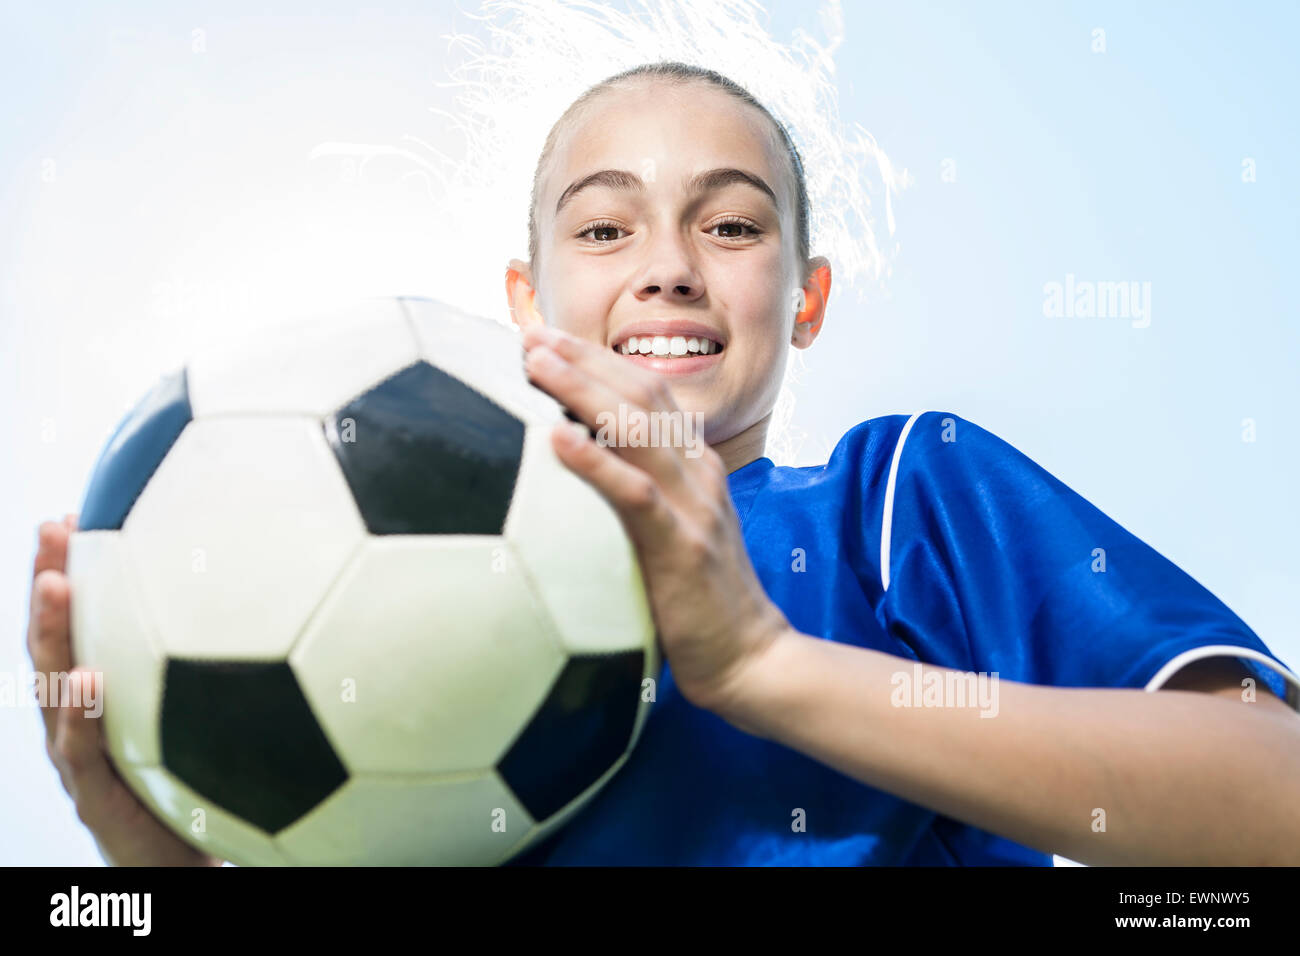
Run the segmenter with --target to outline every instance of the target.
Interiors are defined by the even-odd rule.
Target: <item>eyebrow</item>
[[[737,168],[721,167],[699,173],[687,180],[685,187],[688,195],[696,195],[720,189],[735,183],[747,184],[764,193],[775,207],[779,206],[773,190],[761,177]],[[594,172],[571,183],[560,196],[556,206],[556,214],[581,191],[591,186],[599,186],[622,191],[640,191],[646,189],[642,178],[626,170],[605,169]]]

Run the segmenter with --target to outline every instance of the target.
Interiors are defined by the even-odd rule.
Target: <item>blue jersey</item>
[[[896,655],[904,672],[918,661],[1007,680],[1062,687],[1159,688],[1177,669],[1200,657],[1236,656],[1258,682],[1300,710],[1300,682],[1241,620],[1197,582],[1013,447],[973,423],[946,412],[874,418],[848,431],[824,466],[791,468],[761,457],[730,474],[729,487],[752,562],[765,591],[801,633]],[[778,743],[750,736],[682,698],[666,663],[640,741],[619,773],[566,827],[513,862],[524,864],[839,865],[1051,865],[1052,857],[861,783]]]

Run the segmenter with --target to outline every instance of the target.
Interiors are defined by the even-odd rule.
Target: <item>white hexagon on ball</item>
[[[469,535],[371,536],[331,591],[288,657],[295,675],[333,747],[351,773],[448,773],[491,768],[539,706],[564,664],[566,656],[545,610],[532,594],[505,542],[498,537]]]
[[[172,657],[259,660],[283,659],[311,613],[363,539],[364,529],[352,495],[325,441],[320,423],[308,418],[233,416],[189,422],[130,512],[122,529],[165,653]]]

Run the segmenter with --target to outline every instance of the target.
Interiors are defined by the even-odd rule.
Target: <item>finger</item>
[[[54,569],[62,572],[66,565],[67,548],[70,529],[65,521],[45,521],[38,526],[38,548],[34,562],[33,577],[45,569]]]
[[[678,523],[670,503],[652,476],[598,444],[594,439],[568,423],[558,423],[553,430],[552,445],[562,463],[590,485],[606,499],[620,516],[629,535],[641,553],[651,551],[670,540]]]
[[[70,512],[64,515],[64,523],[70,532],[74,532],[77,531],[79,514],[77,513]]]
[[[81,821],[93,830],[105,823],[100,817],[117,782],[116,776],[105,754],[100,718],[90,715],[87,701],[102,700],[102,676],[79,667],[72,673],[71,680],[80,690],[80,698],[59,709],[54,748],[59,768],[64,777],[64,784],[75,803]]]
[[[28,650],[36,671],[48,677],[51,670],[62,672],[70,666],[67,582],[63,574],[66,562],[69,529],[68,518],[76,516],[66,515],[63,522],[45,521],[38,527],[38,548],[35,560],[28,633]],[[56,710],[42,706],[42,715],[46,728],[47,738],[53,734]]]
[[[630,409],[654,418],[658,412],[658,429],[652,429],[648,418],[642,421],[647,433],[659,435],[658,447],[681,449],[688,461],[711,451],[704,442],[703,429],[698,413],[693,416],[678,408],[668,383],[661,375],[637,365],[598,344],[558,330],[534,325],[524,330],[529,350],[549,349],[566,362],[585,373],[595,382],[602,383]],[[690,462],[682,462],[682,453],[670,456],[677,467],[657,475],[667,488],[678,491]],[[644,468],[647,462],[637,462]]]
[[[524,333],[525,348],[529,350],[541,346],[548,347],[566,361],[584,371],[594,379],[615,390],[640,408],[651,410],[678,410],[671,392],[659,375],[640,366],[604,347],[556,329],[529,326]]]
[[[646,409],[628,400],[626,396],[561,357],[548,346],[540,345],[530,351],[526,364],[530,380],[568,407],[619,456],[649,475],[666,491],[674,495],[680,492],[683,481],[682,451],[663,441],[654,444]],[[642,425],[640,440],[633,442],[619,430],[623,424],[638,422]]]
[[[52,676],[66,672],[71,669],[71,656],[69,622],[69,589],[66,577],[59,570],[45,569],[38,574],[33,585],[28,634],[28,649],[35,671],[48,686]],[[55,733],[59,701],[48,699],[42,702],[41,709],[48,739]]]

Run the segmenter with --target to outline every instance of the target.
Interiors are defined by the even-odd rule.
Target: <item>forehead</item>
[[[736,167],[753,172],[771,184],[781,201],[783,215],[793,208],[793,187],[784,148],[771,121],[757,109],[707,82],[671,83],[659,80],[638,82],[604,91],[574,115],[557,143],[540,195],[544,215],[553,214],[560,191],[576,178],[599,169],[624,169],[661,185],[678,188],[686,177],[705,168]]]

